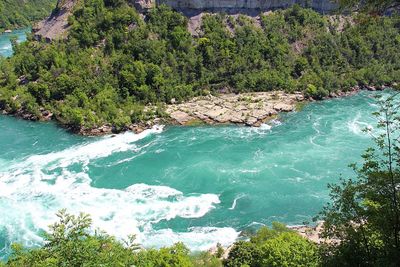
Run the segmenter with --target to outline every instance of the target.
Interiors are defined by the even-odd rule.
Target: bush
[[[302,237],[297,233],[287,228],[283,225],[275,222],[272,229],[267,227],[260,228],[256,234],[250,238],[250,241],[237,241],[229,253],[228,259],[224,261],[224,266],[294,266],[319,266],[320,263],[318,246]]]

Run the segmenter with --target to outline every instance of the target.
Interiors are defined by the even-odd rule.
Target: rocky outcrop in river
[[[300,93],[287,94],[281,91],[275,91],[273,92],[265,92],[234,94],[223,94],[216,96],[211,95],[195,98],[187,102],[179,104],[172,104],[167,107],[166,111],[173,121],[181,125],[186,125],[200,122],[210,124],[220,124],[224,123],[241,124],[251,126],[258,126],[267,120],[272,118],[280,112],[287,112],[294,111],[297,103],[304,100],[304,96]]]

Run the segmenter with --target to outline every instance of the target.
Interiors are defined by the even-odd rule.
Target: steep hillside
[[[49,15],[54,8],[56,4],[57,0],[2,0],[0,3],[0,32],[6,29],[16,28],[21,27],[30,26],[34,22],[38,21],[44,18]]]
[[[152,8],[163,5],[168,6],[174,10],[178,11],[189,18],[189,29],[192,34],[196,32],[197,28],[201,23],[201,18],[205,12],[222,13],[226,13],[232,15],[242,14],[259,19],[260,13],[281,8],[287,8],[297,4],[303,7],[311,8],[321,13],[330,13],[337,9],[337,5],[332,0],[272,0],[225,0],[221,1],[203,0],[128,0],[129,4],[135,7],[138,12],[143,13],[149,12]],[[79,0],[58,0],[57,7],[51,15],[36,26],[34,30],[37,36],[47,40],[59,39],[67,37],[68,22],[67,20],[73,9],[79,2]]]
[[[72,11],[79,1],[80,0],[58,0],[56,7],[51,14],[51,15],[34,26],[33,30],[36,36],[43,39],[48,41],[56,39],[62,39],[67,37],[67,33],[69,26],[68,19],[71,14],[72,16]]]

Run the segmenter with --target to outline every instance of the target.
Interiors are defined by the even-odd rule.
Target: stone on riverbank
[[[304,96],[299,92],[289,94],[281,91],[275,91],[273,92],[263,92],[236,94],[223,94],[216,96],[210,95],[195,98],[185,103],[168,105],[166,111],[173,121],[181,125],[186,125],[193,121],[201,121],[208,124],[219,124],[224,123],[241,124],[251,126],[257,126],[271,118],[279,112],[287,112],[294,111],[298,102],[304,100]]]

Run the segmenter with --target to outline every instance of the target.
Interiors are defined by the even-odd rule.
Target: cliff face
[[[78,0],[58,0],[56,8],[50,16],[46,19],[37,24],[33,29],[34,33],[37,38],[42,38],[48,41],[55,39],[61,39],[66,38],[68,31],[69,26],[68,23],[68,18],[72,13],[72,11]]]
[[[142,10],[146,10],[156,5],[164,4],[173,8],[179,11],[226,11],[245,10],[264,11],[290,7],[295,4],[298,4],[304,7],[310,7],[317,11],[324,13],[334,10],[337,6],[332,0],[134,0],[135,6]]]
[[[224,12],[232,14],[243,13],[253,16],[258,16],[260,12],[282,8],[286,8],[298,4],[304,7],[309,7],[321,13],[328,13],[336,8],[336,4],[330,0],[130,0],[139,12],[143,12],[155,6],[163,4],[169,6],[178,11],[179,11],[192,18],[190,21],[191,24],[196,21],[198,16],[201,16],[201,12],[205,11],[218,12]],[[68,32],[68,17],[79,0],[58,0],[57,7],[51,16],[41,22],[34,28],[35,36],[50,41],[54,39],[61,39],[66,37]]]

